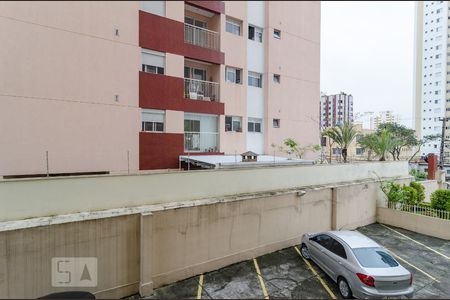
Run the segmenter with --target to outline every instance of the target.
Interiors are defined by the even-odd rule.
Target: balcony
[[[198,46],[218,51],[220,51],[220,36],[217,32],[203,28],[192,25],[185,23],[184,26],[184,39],[185,43],[187,43]]]
[[[184,78],[184,91],[186,99],[199,100],[219,102],[220,97],[219,92],[220,94],[220,84],[215,82],[205,81],[196,79],[188,78]]]
[[[184,137],[184,146],[185,152],[215,152],[215,153],[219,151],[218,146],[218,132],[185,132]]]

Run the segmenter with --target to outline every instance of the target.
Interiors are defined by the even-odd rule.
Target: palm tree
[[[386,154],[392,151],[396,147],[400,145],[402,141],[396,138],[395,138],[388,130],[384,129],[378,133],[374,133],[366,135],[358,142],[363,147],[371,150],[379,156],[380,156],[380,161],[386,161]]]
[[[323,132],[323,136],[327,136],[328,137],[338,144],[341,149],[341,154],[343,158],[344,163],[347,162],[347,150],[349,146],[355,138],[358,132],[355,129],[353,124],[347,122],[341,125],[334,127],[328,129]]]

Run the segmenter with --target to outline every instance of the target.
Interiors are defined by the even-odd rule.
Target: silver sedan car
[[[350,298],[353,296],[359,298],[371,298],[396,297],[405,296],[409,298],[413,297],[413,275],[396,261],[389,253],[388,251],[369,238],[356,231],[328,231],[328,232],[304,234],[302,238],[301,251],[302,256],[307,259],[311,259],[337,283],[341,296],[346,299]]]

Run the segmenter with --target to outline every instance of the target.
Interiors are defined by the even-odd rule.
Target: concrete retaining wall
[[[214,170],[128,175],[116,175],[13,180],[0,180],[0,207],[5,208],[0,210],[0,221],[25,219],[29,218],[126,207],[131,207],[225,196],[319,185],[334,184],[341,182],[353,182],[367,179],[402,177],[408,176],[408,165],[406,161],[398,162],[376,162],[330,165],[296,166],[270,167],[234,170]]]
[[[450,221],[438,218],[431,217],[410,213],[382,207],[377,207],[377,221],[381,223],[398,227],[419,233],[443,239],[450,240]]]
[[[376,206],[380,183],[370,179],[365,181],[326,186],[274,191],[235,196],[138,207],[131,209],[117,209],[89,214],[85,213],[0,223],[0,298],[32,298],[66,289],[51,287],[51,257],[98,257],[98,287],[84,289],[95,293],[98,298],[114,298],[127,296],[139,292],[143,295],[149,295],[153,288],[267,253],[298,244],[303,233],[343,228],[348,229],[373,223],[376,217]]]

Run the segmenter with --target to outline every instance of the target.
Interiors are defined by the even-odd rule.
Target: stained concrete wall
[[[396,178],[408,176],[408,165],[406,161],[398,162],[375,162],[332,165],[279,166],[243,169],[214,170],[155,173],[149,174],[93,176],[78,177],[29,179],[13,180],[0,180],[0,207],[9,209],[0,209],[0,221],[4,221],[81,212],[100,211],[100,210],[201,199],[249,193],[304,187],[314,185],[335,184],[339,182],[352,182],[373,178]]]
[[[0,222],[0,298],[33,298],[64,289],[51,287],[51,276],[50,263],[52,257],[66,256],[97,257],[99,264],[98,287],[84,289],[95,293],[98,298],[127,296],[139,292],[143,295],[149,295],[153,288],[293,245],[298,244],[303,233],[320,231],[343,227],[349,229],[372,223],[375,219],[379,183],[371,178],[356,182],[288,189],[198,200],[102,211],[7,222]]]
[[[450,221],[438,218],[431,217],[405,212],[387,208],[379,207],[377,209],[377,221],[381,223],[398,227],[423,234],[447,240],[450,240]]]
[[[425,187],[425,202],[431,202],[431,200],[430,198],[432,193],[438,189],[439,189],[439,185],[437,180],[428,180],[419,182],[421,184]]]
[[[140,239],[139,228],[140,220],[139,215],[122,216],[48,226],[44,226],[0,232],[0,298],[35,298],[54,292],[68,290],[89,290],[95,293],[98,298],[115,298],[136,292],[139,285],[139,260],[140,252],[139,245]],[[98,286],[94,288],[55,288],[51,286],[51,257],[98,257]]]

